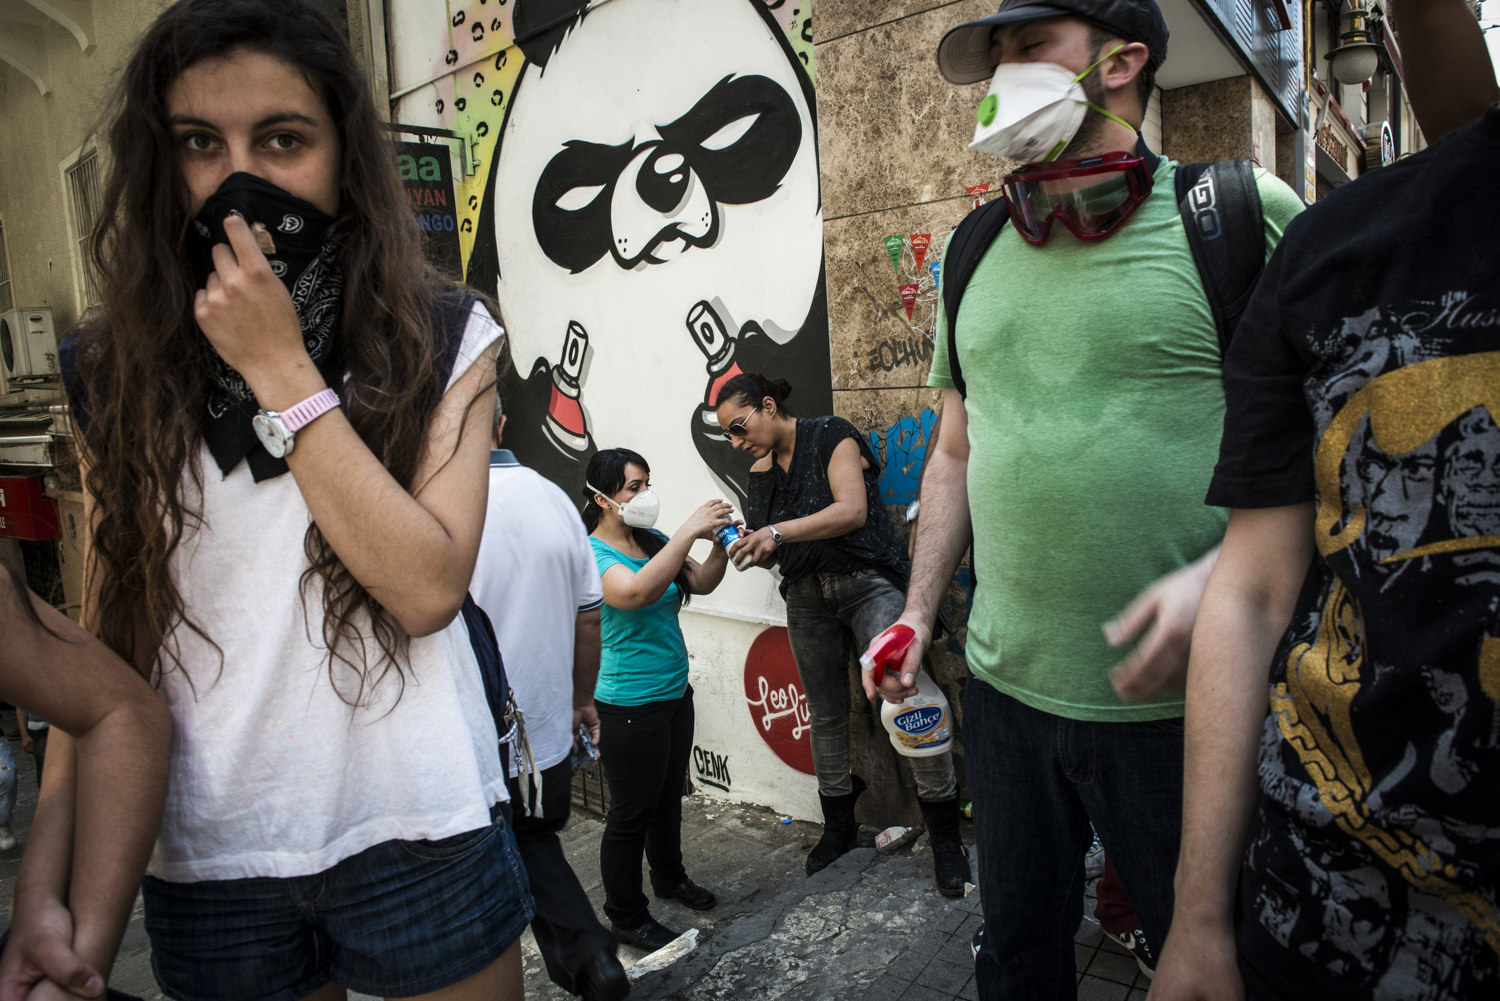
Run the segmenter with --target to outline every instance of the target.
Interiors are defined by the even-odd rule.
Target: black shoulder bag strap
[[[517,758],[519,778],[525,777],[527,794],[519,805],[526,817],[538,813],[538,792],[535,781],[536,771],[522,713],[509,684],[496,634],[489,617],[468,592],[460,610],[478,666],[486,698],[499,738],[499,750],[502,767],[508,769],[513,754]],[[476,296],[464,290],[439,293],[434,304],[433,323],[440,336],[434,366],[442,385],[451,377]]]
[[[1176,174],[1176,196],[1187,237],[1213,317],[1223,358],[1263,269],[1265,257],[1264,221],[1259,194],[1250,160],[1191,163],[1179,167]]]
[[[970,212],[960,223],[948,241],[942,276],[942,300],[947,323],[947,349],[950,377],[960,395],[966,397],[966,388],[956,342],[956,318],[964,291],[985,252],[993,242],[1008,219],[1008,211],[1003,195]]]

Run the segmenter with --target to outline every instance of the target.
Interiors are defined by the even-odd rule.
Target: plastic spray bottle
[[[924,671],[918,671],[916,678],[917,693],[898,703],[882,702],[881,719],[897,752],[908,757],[926,757],[948,752],[952,743],[949,703],[939,687]],[[899,623],[890,627],[875,638],[859,660],[863,668],[869,671],[879,666],[889,675],[899,674],[900,666],[916,634],[911,627]]]

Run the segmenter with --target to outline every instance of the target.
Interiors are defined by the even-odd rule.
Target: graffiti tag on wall
[[[866,434],[872,451],[880,461],[881,472],[878,483],[883,503],[906,505],[917,499],[927,448],[938,416],[931,408],[926,408],[917,416],[905,416],[884,431],[871,431]]]
[[[787,765],[806,774],[813,774],[810,735],[811,724],[807,702],[791,650],[787,630],[783,627],[773,627],[762,632],[751,645],[744,669],[744,687],[747,708],[755,728],[770,749]]]
[[[930,363],[933,353],[933,342],[922,335],[913,334],[908,336],[881,339],[869,348],[864,359],[864,364],[867,371],[891,372],[900,367],[921,366]]]
[[[692,755],[694,777],[697,782],[713,787],[725,792],[731,791],[732,783],[727,757],[694,744]]]

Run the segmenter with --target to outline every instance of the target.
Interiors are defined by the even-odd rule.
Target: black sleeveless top
[[[904,553],[903,545],[885,510],[878,488],[880,465],[864,437],[845,419],[834,416],[797,419],[793,460],[785,472],[774,460],[769,470],[750,473],[746,509],[746,526],[752,529],[813,514],[835,503],[828,479],[828,465],[837,446],[846,438],[853,438],[870,467],[864,471],[867,513],[864,525],[839,537],[822,540],[783,543],[778,549],[778,558],[783,577],[783,590],[792,581],[812,573],[843,572],[874,568],[894,570],[899,577]]]

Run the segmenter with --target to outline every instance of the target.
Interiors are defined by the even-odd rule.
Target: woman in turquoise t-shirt
[[[601,759],[612,797],[600,854],[606,913],[618,941],[654,951],[678,936],[652,919],[641,885],[641,856],[648,858],[655,896],[676,899],[693,909],[706,910],[716,905],[714,894],[689,880],[680,857],[681,802],[692,745],[694,714],[686,648],[677,615],[689,594],[708,594],[721,582],[727,566],[726,551],[717,543],[701,565],[688,554],[696,539],[713,539],[713,530],[731,523],[732,507],[720,499],[706,502],[670,537],[652,530],[659,506],[649,487],[649,466],[637,452],[621,448],[598,451],[588,465],[584,518],[601,575],[604,597],[601,662],[594,696],[600,722]]]

